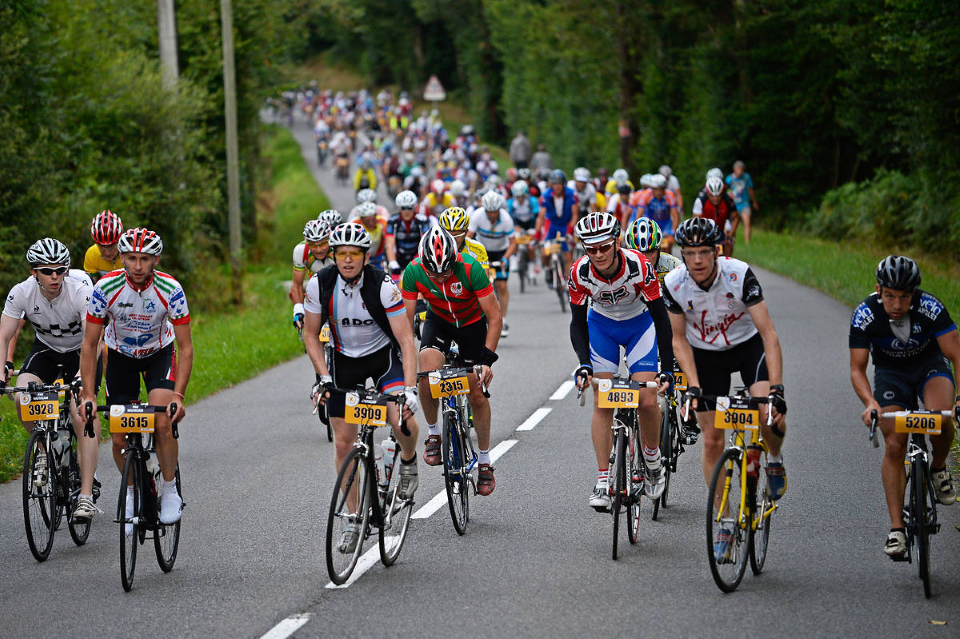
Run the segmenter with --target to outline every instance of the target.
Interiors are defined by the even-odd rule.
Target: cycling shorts
[[[666,220],[658,222],[657,223],[661,230],[663,236],[674,236],[675,232],[673,226],[672,218],[668,217]]]
[[[35,375],[45,384],[53,384],[58,378],[58,366],[62,366],[63,381],[68,382],[78,374],[79,370],[81,349],[78,349],[64,353],[55,351],[35,337],[34,342],[20,369],[20,374],[27,373]],[[102,359],[98,357],[95,382],[96,386],[96,392],[98,392],[102,375]]]
[[[335,351],[332,375],[334,386],[343,389],[352,389],[365,385],[368,378],[373,379],[377,390],[381,393],[401,392],[404,387],[403,369],[398,350],[391,344],[373,353],[357,358],[349,357]],[[333,392],[327,403],[330,417],[345,417],[345,394]]]
[[[427,348],[433,348],[447,355],[452,341],[457,343],[460,355],[465,365],[469,366],[476,363],[485,344],[487,333],[487,319],[483,317],[477,321],[458,328],[454,325],[445,321],[429,310],[422,327],[421,351]]]
[[[631,374],[642,372],[656,372],[658,368],[658,352],[655,329],[649,311],[628,320],[614,320],[590,309],[587,316],[591,363],[595,373],[616,373],[619,367],[620,358],[620,348],[624,347],[627,368]]]
[[[513,218],[515,229],[521,229],[532,232],[535,228],[536,224],[536,218],[535,216],[526,221]]]
[[[128,404],[140,400],[140,379],[143,378],[148,394],[155,389],[173,390],[175,385],[177,364],[175,345],[171,344],[145,358],[132,358],[112,349],[107,350],[105,379],[107,404]]]
[[[955,384],[953,375],[951,371],[949,360],[941,355],[937,355],[913,367],[902,369],[883,368],[875,369],[874,378],[874,397],[881,406],[897,405],[906,410],[916,410],[919,406],[916,398],[923,400],[923,391],[927,382],[934,377],[945,377]]]
[[[730,393],[731,374],[738,371],[744,384],[748,387],[759,381],[768,381],[769,377],[762,338],[758,333],[746,341],[736,345],[729,349],[718,351],[693,348],[694,359],[702,393],[706,395],[722,396]],[[700,400],[698,412],[715,410],[715,402],[710,400]]]
[[[501,265],[495,269],[495,279],[498,281],[507,281],[509,276],[509,263],[501,263]],[[488,264],[492,264],[495,262],[504,262],[503,257],[506,251],[488,251]]]
[[[552,225],[551,221],[548,219],[544,221],[542,229],[542,235],[541,240],[545,242],[554,240],[558,233],[561,237],[561,250],[564,252],[569,252],[571,248],[565,239],[568,229],[565,227],[556,227]]]

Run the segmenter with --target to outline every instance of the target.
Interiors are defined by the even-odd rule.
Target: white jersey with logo
[[[664,297],[669,311],[685,314],[686,336],[692,347],[705,350],[718,351],[727,350],[752,338],[758,331],[747,308],[763,301],[762,288],[747,263],[733,258],[719,257],[717,261],[717,275],[709,289],[705,290],[695,283],[684,264],[665,275]]]
[[[3,311],[4,315],[17,319],[24,317],[33,325],[38,340],[56,352],[64,353],[76,350],[81,347],[83,336],[82,321],[90,300],[93,288],[86,282],[75,277],[63,277],[61,293],[49,302],[43,295],[35,277],[31,276],[13,287],[7,297]]]
[[[128,279],[124,270],[109,272],[94,287],[87,312],[87,321],[103,325],[108,316],[111,322],[107,325],[104,337],[107,347],[130,357],[140,359],[145,358],[161,350],[173,342],[175,338],[173,325],[188,324],[190,320],[186,297],[180,283],[168,274],[156,270],[143,287],[135,287]]]
[[[338,273],[336,284],[336,289],[330,300],[331,309],[328,309],[329,324],[331,328],[331,339],[337,351],[348,357],[357,358],[372,354],[390,344],[390,338],[375,322],[362,300],[361,291],[365,275],[364,273],[355,286],[348,286]],[[388,275],[381,283],[379,298],[388,318],[403,315],[405,310],[400,290]],[[318,277],[312,277],[305,290],[304,308],[309,313],[322,314]]]
[[[316,258],[310,251],[309,247],[306,242],[301,242],[294,247],[293,254],[293,269],[300,271],[306,271],[308,268],[312,274],[318,273],[325,266],[333,264],[333,260],[329,251],[327,257],[321,260]]]
[[[571,305],[582,306],[592,299],[592,311],[616,321],[632,319],[648,311],[646,303],[661,297],[661,289],[654,269],[647,259],[639,252],[631,249],[621,249],[622,258],[619,270],[609,279],[600,276],[591,264],[588,256],[584,256],[577,260],[571,269],[568,286]]]
[[[481,207],[477,207],[471,214],[468,230],[475,233],[475,239],[485,246],[488,252],[502,252],[507,250],[514,233],[514,224],[512,219],[505,209],[500,209],[498,219],[495,223],[491,222],[485,210]]]

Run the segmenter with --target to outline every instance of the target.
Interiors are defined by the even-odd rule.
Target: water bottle
[[[65,454],[69,447],[70,441],[70,433],[68,429],[69,427],[63,424],[59,424],[57,430],[52,438],[53,442],[53,450],[57,457],[58,461],[63,465],[64,458]]]
[[[157,487],[159,484],[161,473],[160,467],[155,453],[149,453],[147,457],[146,464],[147,470],[150,475],[151,485],[154,495],[158,495]]]
[[[386,486],[387,482],[386,477],[386,472],[384,464],[383,452],[381,446],[374,446],[375,464],[377,472],[378,483],[382,486]]]
[[[755,478],[759,475],[759,471],[761,452],[761,448],[754,446],[750,446],[747,450],[748,463],[747,470],[749,476]]]
[[[385,474],[381,476],[381,482],[384,486],[388,485],[392,475],[392,470],[394,462],[396,450],[396,443],[393,439],[388,437],[381,444]]]

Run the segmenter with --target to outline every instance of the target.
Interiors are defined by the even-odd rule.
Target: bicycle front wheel
[[[662,463],[664,465],[665,479],[665,483],[663,492],[655,501],[653,506],[652,519],[657,520],[660,508],[667,506],[667,500],[671,476],[671,463],[673,452],[673,438],[671,416],[672,412],[669,410],[662,413],[662,417],[660,431],[660,444]]]
[[[768,493],[768,482],[766,474],[763,470],[766,466],[766,451],[763,450],[758,461],[757,477],[755,484],[752,518],[756,526],[751,533],[752,537],[750,545],[750,563],[753,574],[759,575],[763,568],[767,553],[770,530],[775,505]]]
[[[31,434],[24,456],[22,483],[23,512],[26,536],[30,550],[37,561],[45,561],[48,557],[53,543],[57,513],[55,483],[56,479],[52,476],[53,461],[45,431],[35,429]]]
[[[157,527],[154,533],[154,546],[159,566],[163,572],[170,572],[173,568],[177,555],[179,543],[181,520],[169,525],[160,524],[158,517]],[[175,475],[176,489],[182,500],[181,477],[178,465]]]
[[[706,512],[706,543],[708,560],[713,577],[718,587],[725,592],[731,592],[737,588],[745,572],[750,540],[749,528],[750,517],[749,506],[742,488],[741,450],[733,448],[725,451],[716,465],[709,488]]]
[[[81,487],[80,472],[78,463],[76,450],[71,450],[69,457],[69,463],[67,477],[67,484],[69,492],[68,499],[68,510],[69,514],[68,523],[68,529],[71,537],[75,544],[80,546],[85,544],[89,535],[92,519],[88,519],[80,521],[75,521],[73,517],[73,513],[76,507]]]
[[[614,472],[613,490],[611,497],[611,511],[613,519],[612,560],[618,559],[618,545],[620,517],[622,508],[627,503],[626,494],[628,484],[626,474],[626,435],[624,429],[619,428],[615,431],[613,444],[614,452],[614,459],[610,469]]]
[[[642,491],[643,466],[642,457],[642,450],[637,428],[629,428],[629,439],[625,448],[627,473],[628,499],[628,537],[631,544],[635,544],[638,540]]]
[[[120,532],[120,539],[121,543],[120,556],[121,582],[125,591],[130,591],[132,588],[136,564],[137,551],[144,523],[142,519],[143,501],[140,465],[135,453],[128,449],[125,459],[119,496],[117,520],[121,523]],[[132,487],[131,494],[133,505],[131,517],[127,518],[126,507],[128,496],[128,487]]]
[[[395,562],[399,555],[409,528],[413,505],[413,499],[401,499],[397,494],[400,479],[401,449],[397,448],[394,455],[392,470],[389,484],[384,501],[382,511],[384,523],[379,530],[379,546],[381,561],[384,566],[390,566]]]
[[[566,283],[566,279],[563,272],[562,259],[557,259],[554,261],[555,275],[554,273],[555,286],[559,299],[561,312],[566,312],[567,294]]]
[[[371,506],[370,496],[371,488],[369,481],[370,474],[369,461],[364,450],[360,448],[354,448],[348,455],[340,470],[331,500],[327,524],[326,541],[326,560],[328,572],[332,582],[340,586],[347,581],[352,573],[362,552]],[[355,507],[351,508],[349,502],[355,503]]]
[[[465,446],[465,429],[459,421],[460,412],[458,410],[456,414],[444,416],[444,425],[442,433],[442,451],[446,494],[453,525],[459,535],[465,534],[469,513],[469,487],[468,468],[472,460],[468,459],[468,453],[469,447]]]
[[[527,276],[527,269],[529,263],[525,247],[520,250],[520,254],[518,258],[518,268],[520,287],[520,292],[523,293],[525,292]]]
[[[912,520],[915,536],[919,575],[922,581],[925,598],[931,598],[930,571],[929,567],[930,555],[929,533],[930,534],[929,522],[932,518],[934,506],[929,488],[929,473],[926,463],[916,459],[911,465],[910,490],[910,516]]]

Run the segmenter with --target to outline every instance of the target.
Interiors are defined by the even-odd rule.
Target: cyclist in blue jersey
[[[565,239],[572,227],[577,221],[577,197],[574,189],[566,186],[566,178],[564,172],[558,169],[550,172],[549,187],[541,197],[540,206],[540,212],[537,219],[536,226],[538,237],[543,241],[552,240],[558,235]],[[572,264],[572,247],[565,240],[562,246],[565,272],[569,270]],[[549,262],[548,256],[543,254],[542,258],[544,265]]]

